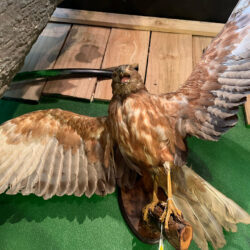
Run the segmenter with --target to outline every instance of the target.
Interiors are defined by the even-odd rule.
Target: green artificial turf
[[[93,196],[92,198],[67,196],[63,197],[55,197],[46,201],[33,195],[27,196],[18,195],[10,196],[4,194],[0,195],[0,250],[26,250],[41,249],[65,250],[96,249],[100,250],[113,249],[158,249],[158,245],[150,246],[142,243],[133,236],[123,219],[118,206],[117,193],[103,197]],[[236,127],[231,130],[218,142],[212,142],[204,141],[193,138],[188,138],[189,152],[189,165],[210,183],[236,202],[250,213],[250,129],[245,127],[243,109],[239,111],[239,122]],[[71,100],[48,97],[43,97],[39,105],[24,104],[12,101],[0,100],[0,123],[12,118],[34,110],[53,108],[60,108],[91,116],[107,115],[108,103],[90,103],[77,100]],[[250,249],[250,226],[239,224],[237,233],[224,232],[228,244],[223,249],[233,250],[237,249],[242,250]],[[198,249],[193,241],[190,250]],[[169,244],[165,243],[166,249],[173,249]]]

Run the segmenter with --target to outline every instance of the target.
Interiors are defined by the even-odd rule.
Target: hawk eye
[[[115,70],[113,73],[113,77],[115,78],[119,75],[118,74]]]

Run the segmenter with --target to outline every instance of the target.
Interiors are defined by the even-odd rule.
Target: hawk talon
[[[170,165],[167,161],[164,165],[167,175],[167,193],[168,197],[167,204],[167,212],[166,209],[160,218],[162,222],[163,222],[165,218],[165,229],[168,229],[169,220],[171,215],[172,214],[177,217],[177,218],[182,216],[182,214],[180,210],[175,206],[172,197],[172,190],[171,175],[170,170],[171,172],[171,163]]]
[[[146,222],[148,222],[148,218],[149,210],[153,211],[156,206],[159,202],[159,200],[155,201],[153,201],[145,206],[143,209],[143,220]]]
[[[148,222],[148,218],[149,208],[152,212],[153,211],[155,207],[159,202],[159,200],[157,196],[158,187],[157,180],[157,176],[154,176],[154,180],[153,189],[152,199],[151,203],[147,204],[143,209],[143,220],[146,222]]]
[[[164,211],[160,218],[160,220],[163,224],[164,221],[165,229],[166,229],[170,228],[168,227],[169,221],[171,214],[175,215],[177,217],[182,217],[182,213],[174,204],[172,199],[168,199],[167,204],[168,204],[167,206],[167,210]]]

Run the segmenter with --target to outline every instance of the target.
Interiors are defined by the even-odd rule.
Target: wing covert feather
[[[166,94],[162,96],[170,107],[169,115],[175,119],[175,126],[183,138],[188,134],[204,139],[211,140],[218,140],[221,134],[225,132],[237,123],[237,116],[238,106],[242,104],[246,101],[246,97],[250,92],[250,0],[240,0],[224,27],[204,53],[200,62],[194,69],[192,73],[183,86],[177,92]]]
[[[46,199],[50,198],[55,195],[60,196],[66,194],[80,196],[84,194],[89,197],[95,193],[101,195],[105,195],[114,191],[116,183],[116,174],[119,168],[112,158],[113,143],[109,134],[106,122],[107,117],[89,117],[58,109],[52,110],[53,109],[33,112],[16,118],[5,123],[0,126],[0,193],[14,194],[21,192],[24,196],[33,193]]]

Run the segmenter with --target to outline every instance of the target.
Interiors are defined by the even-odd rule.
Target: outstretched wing
[[[250,91],[250,0],[242,0],[237,5],[223,29],[213,41],[204,54],[200,63],[196,66],[191,75],[183,86],[175,93],[171,93],[164,96],[168,100],[172,110],[170,116],[175,117],[176,127],[183,137],[189,134],[201,138],[209,140],[218,140],[220,135],[236,124],[237,120],[237,116],[238,106],[246,101],[246,96]]]
[[[116,177],[122,179],[128,171],[119,168],[114,164],[113,149],[112,141],[109,134],[106,122],[107,117],[89,117],[58,109],[53,109],[49,110],[37,111],[19,117],[9,121],[0,126],[0,193],[6,192],[9,194],[15,194],[19,192],[25,195],[33,193],[46,199],[50,198],[54,195],[62,196],[63,194],[80,196],[84,194],[89,197],[93,194],[105,195],[114,191],[116,183]]]

